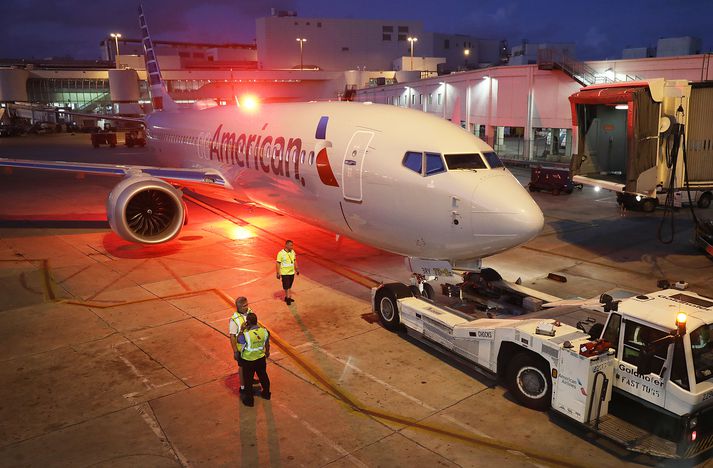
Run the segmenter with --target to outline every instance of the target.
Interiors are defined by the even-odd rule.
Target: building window
[[[438,93],[437,98],[437,104],[440,105],[441,105],[441,93]]]
[[[321,28],[322,27],[322,23],[321,22],[317,22],[317,27]]]
[[[401,33],[408,33],[409,31],[409,27],[407,26],[399,26],[398,28],[398,32]]]
[[[411,95],[411,105],[414,105],[415,103],[415,94]]]
[[[406,41],[407,37],[407,35],[403,34],[399,34],[398,37],[398,41]]]
[[[391,34],[382,34],[382,40],[385,41],[391,41],[392,39],[392,38]]]
[[[449,39],[445,39],[444,42],[444,49],[449,49],[450,47],[450,43]]]
[[[349,47],[342,47],[342,51],[345,52],[349,51],[350,50]]]
[[[625,322],[625,326],[622,358],[626,362],[635,366],[644,348],[658,339],[663,338],[667,333],[635,322]],[[651,372],[659,375],[667,358],[668,347],[663,347],[654,351],[654,358]]]
[[[419,105],[422,105],[423,103],[423,94],[420,94],[419,97]]]
[[[382,26],[382,32],[385,33],[389,33],[393,32],[393,26]]]
[[[304,23],[308,26],[310,25],[310,22],[308,22]]]

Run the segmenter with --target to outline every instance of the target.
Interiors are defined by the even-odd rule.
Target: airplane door
[[[344,157],[342,172],[342,178],[343,196],[345,200],[357,202],[361,202],[363,197],[362,190],[362,176],[364,160],[369,148],[369,144],[374,136],[374,132],[364,131],[356,131],[352,137],[347,147]]]

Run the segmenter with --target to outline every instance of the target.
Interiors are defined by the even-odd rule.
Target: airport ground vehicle
[[[144,147],[146,144],[146,140],[144,132],[141,130],[130,130],[125,133],[125,142],[126,146],[131,148],[135,146]]]
[[[0,123],[0,136],[5,137],[18,136],[23,133],[23,129],[21,126],[10,123]]]
[[[711,258],[713,258],[713,220],[707,220],[700,223],[697,227],[694,234],[696,244]]]
[[[652,79],[645,81],[589,86],[570,96],[573,120],[578,135],[577,152],[572,158],[571,167],[574,182],[587,184],[617,192],[619,203],[628,208],[650,212],[669,198],[669,205],[678,206],[688,202],[688,189],[694,202],[701,208],[707,208],[713,199],[713,147],[709,144],[713,136],[713,119],[710,109],[713,102],[713,82],[692,83],[685,80]]]
[[[108,145],[112,148],[116,146],[117,142],[117,137],[116,133],[112,132],[95,132],[91,134],[91,142],[93,147],[97,148],[101,145]]]
[[[531,192],[540,191],[549,191],[554,195],[558,195],[563,192],[569,195],[574,190],[575,186],[581,189],[582,185],[573,183],[568,169],[564,168],[540,166],[533,166],[531,169],[531,178],[528,187]]]
[[[405,328],[410,335],[495,377],[506,384],[516,399],[526,407],[543,410],[548,408],[624,445],[629,450],[667,458],[691,458],[713,448],[713,344],[709,340],[713,327],[713,300],[690,292],[668,289],[640,295],[618,291],[590,303],[573,304],[561,301],[561,306],[518,315],[508,307],[481,309],[467,314],[414,295],[413,289],[398,282],[372,289],[372,306],[386,328],[395,331]]]

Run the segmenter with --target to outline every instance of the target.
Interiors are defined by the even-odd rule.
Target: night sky
[[[255,18],[269,15],[271,7],[294,10],[302,17],[326,17],[421,20],[426,31],[468,34],[484,38],[507,39],[512,46],[526,39],[530,42],[575,42],[579,59],[620,58],[623,47],[655,46],[657,38],[691,35],[701,38],[703,52],[713,49],[713,0],[600,0],[593,2],[570,0],[535,1],[507,0],[436,1],[432,0],[389,1],[377,0],[342,1],[328,0],[143,0],[151,35],[157,39],[204,42],[252,42],[255,37]],[[99,42],[112,30],[133,38],[139,38],[137,13],[133,1],[83,0],[0,0],[0,58],[37,58],[68,56],[85,59],[100,58]]]

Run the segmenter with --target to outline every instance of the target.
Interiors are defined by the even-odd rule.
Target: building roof
[[[176,41],[153,40],[154,45],[166,45],[178,47],[190,47],[213,48],[221,48],[244,49],[255,50],[257,49],[257,45],[253,43],[248,44],[242,43],[221,43],[223,44],[213,43],[185,42]],[[118,41],[123,44],[134,43],[139,45],[143,43],[141,39],[126,38],[122,38]],[[104,38],[100,43],[100,46],[104,46],[107,40],[113,42],[113,39]]]

